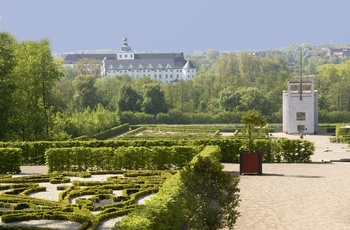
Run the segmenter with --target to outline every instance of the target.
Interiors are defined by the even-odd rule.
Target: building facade
[[[283,132],[290,134],[304,133],[307,134],[314,134],[318,132],[318,92],[314,88],[314,82],[288,82],[288,89],[285,91],[283,91]]]
[[[130,48],[127,38],[124,38],[122,47],[118,50],[116,54],[75,54],[71,54],[66,57],[65,62],[66,65],[72,65],[79,60],[83,58],[97,59],[101,61],[101,76],[128,75],[135,78],[140,78],[148,76],[152,79],[156,79],[163,82],[174,82],[182,80],[191,80],[195,76],[197,71],[195,66],[189,61],[185,60],[183,53],[137,53]]]

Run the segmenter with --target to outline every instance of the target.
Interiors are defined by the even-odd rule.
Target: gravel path
[[[350,229],[350,181],[349,177],[350,173],[350,163],[338,163],[304,164],[263,164],[263,175],[259,176],[246,175],[240,176],[240,198],[241,200],[239,210],[241,214],[234,229],[245,230],[263,230],[267,229],[294,230],[329,230],[327,229],[337,230]],[[328,142],[330,136],[308,135],[304,139],[315,142],[315,153],[312,159],[313,161],[330,160],[338,160],[350,157],[347,144],[336,144]],[[225,164],[225,170],[235,173],[239,172],[239,164]],[[296,139],[300,137],[282,134],[274,134],[273,136]]]

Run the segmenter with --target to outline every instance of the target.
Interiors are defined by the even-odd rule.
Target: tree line
[[[282,123],[282,92],[286,89],[288,81],[295,80],[296,71],[295,66],[291,67],[291,56],[273,53],[261,56],[246,52],[234,52],[224,53],[209,51],[206,57],[192,59],[199,71],[193,80],[165,83],[147,77],[135,79],[129,76],[100,77],[97,60],[82,60],[72,67],[63,67],[63,61],[53,57],[48,40],[18,42],[11,34],[0,32],[0,140],[6,141],[15,140],[62,140],[87,135],[91,135],[118,125],[122,122],[138,123],[167,123],[176,124],[199,123],[233,123],[240,122],[242,114],[248,111],[255,110],[266,116],[269,123]],[[347,82],[350,82],[350,60],[333,64],[324,60],[317,61],[303,58],[302,62],[315,63],[312,68],[304,64],[304,72],[308,68],[316,72],[311,76],[306,76],[307,80],[313,80],[319,93],[319,122],[350,122],[350,98],[347,88]],[[298,63],[298,57],[293,60]]]

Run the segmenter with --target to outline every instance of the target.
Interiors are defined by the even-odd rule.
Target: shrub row
[[[121,125],[99,133],[95,135],[91,136],[91,138],[99,140],[105,140],[111,138],[112,138],[128,131],[129,131],[130,127],[128,123]]]
[[[15,222],[19,221],[36,220],[46,219],[49,220],[63,220],[75,222],[83,224],[87,226],[89,224],[90,220],[87,216],[83,216],[78,214],[73,213],[69,213],[58,211],[34,211],[36,212],[26,213],[13,213],[5,214],[1,216],[2,222],[7,223]]]
[[[181,147],[183,146],[164,147],[156,146],[151,148],[143,147],[121,147],[114,149],[109,147],[93,148],[80,147],[68,148],[53,148],[46,151],[46,155],[48,170],[49,172],[60,171],[84,171],[88,170],[92,171],[97,170],[112,170],[125,169],[127,170],[134,169],[161,170],[175,168],[181,168],[195,156],[198,152],[197,148],[190,146]]]
[[[235,209],[238,203],[237,187],[237,183],[233,183],[231,176],[226,172],[222,172],[222,166],[220,162],[220,148],[212,146],[206,148],[191,161],[188,168],[181,170],[175,175],[168,179],[163,185],[158,193],[143,206],[138,206],[127,216],[120,222],[115,225],[114,230],[129,229],[158,230],[167,229],[171,230],[186,229],[219,229],[217,228],[211,228],[207,224],[206,212],[202,212],[203,216],[197,216],[188,204],[194,204],[197,209],[203,206],[210,206],[209,210],[215,209],[217,215],[215,215],[216,219],[212,222],[223,224],[223,225],[232,227],[239,213],[232,210],[233,215],[229,216],[233,220],[230,225],[219,214],[222,207],[216,208],[210,205],[218,200],[209,200],[207,196],[202,196],[203,192],[201,188],[202,182],[210,184],[207,188],[210,192],[214,192],[216,197],[218,196],[215,186],[224,193],[227,194],[225,188],[231,187],[234,194],[230,193],[233,199],[229,201],[232,204],[231,209]],[[229,178],[229,180],[219,186],[215,183],[223,178]],[[183,191],[195,192],[192,194],[184,193]],[[191,186],[194,190],[188,190]],[[213,169],[219,169],[219,171]],[[200,178],[198,181],[198,175]]]
[[[19,148],[0,148],[0,174],[9,173],[20,173],[21,171],[20,167],[22,164],[22,150]]]
[[[122,147],[136,146],[141,147],[147,147],[162,146],[166,147],[175,146],[198,146],[217,145],[221,147],[222,162],[227,163],[235,163],[239,162],[239,149],[245,146],[247,143],[247,139],[229,138],[199,138],[190,140],[184,139],[167,139],[165,140],[161,139],[149,140],[145,139],[131,140],[117,140],[119,139],[100,141],[102,140],[86,141],[72,141],[50,142],[43,141],[41,142],[0,142],[0,147],[22,148],[23,164],[34,164],[43,165],[46,163],[45,152],[47,149],[54,148],[70,148],[77,147],[94,148],[107,147],[115,149]],[[313,144],[305,140],[293,140],[283,139],[279,141],[276,139],[257,139],[254,144],[256,150],[262,148],[264,156],[264,162],[282,162],[288,159],[296,159],[292,162],[301,162],[308,161],[313,151]],[[311,149],[299,150],[289,145],[282,145],[283,142],[296,142],[296,146],[304,145]],[[294,151],[298,151],[302,154],[291,158],[288,156],[279,157],[278,155],[289,154]],[[283,149],[285,148],[293,148],[291,149]]]

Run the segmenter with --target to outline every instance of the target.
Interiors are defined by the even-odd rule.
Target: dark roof
[[[186,69],[194,69],[195,67],[191,61],[187,61],[187,62],[183,68]]]
[[[85,58],[89,59],[93,59],[102,60],[106,58],[105,65],[107,69],[111,64],[116,70],[121,64],[126,70],[131,65],[136,69],[141,65],[146,69],[150,64],[153,68],[157,68],[160,64],[164,69],[169,64],[173,68],[177,69],[186,68],[191,69],[196,67],[189,61],[185,61],[183,53],[134,53],[134,60],[128,60],[126,59],[122,60],[118,60],[116,54],[68,54],[64,60],[64,64],[74,64],[81,59]]]
[[[64,64],[74,64],[81,59],[85,59],[83,58],[90,59],[95,59],[100,60],[102,61],[105,57],[110,58],[116,58],[116,54],[69,54],[65,57],[64,62]]]
[[[151,64],[152,68],[158,68],[159,64],[160,65],[164,68],[169,64],[172,68],[179,69],[183,68],[186,64],[187,62],[184,58],[182,53],[138,53],[134,55],[134,60],[129,60],[123,59],[125,60],[111,59],[106,59],[105,64],[106,68],[107,68],[112,65],[115,69],[119,69],[120,64],[121,65],[126,69],[128,69],[130,65],[134,68],[137,69],[141,64],[143,68],[148,68]]]

